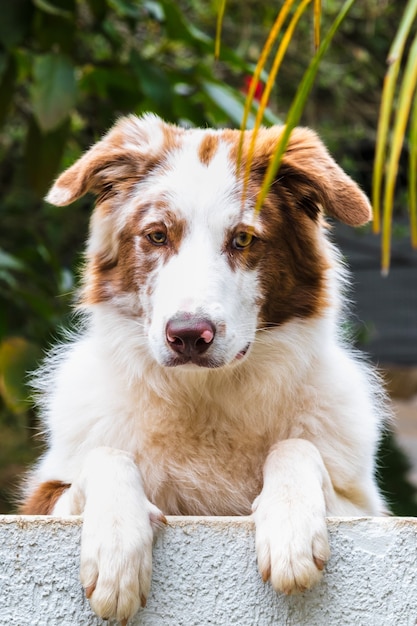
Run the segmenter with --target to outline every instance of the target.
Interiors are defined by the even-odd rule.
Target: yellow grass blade
[[[269,165],[254,209],[255,213],[259,213],[280,165],[293,128],[297,125],[301,116],[304,106],[312,87],[322,59],[330,44],[336,32],[349,11],[355,0],[347,0],[343,5],[340,11],[323,40],[317,52],[305,73],[292,103],[280,141],[275,151],[274,156]]]
[[[378,122],[375,157],[373,175],[372,195],[373,215],[373,229],[374,233],[380,233],[381,213],[381,192],[388,138],[390,120],[395,90],[400,64],[400,59],[390,66],[385,76]]]
[[[320,45],[321,20],[322,7],[321,6],[321,0],[314,0],[314,42],[315,50],[317,51]]]
[[[391,46],[388,58],[389,67],[385,76],[382,95],[377,133],[376,148],[373,177],[372,201],[374,214],[373,229],[375,233],[380,233],[381,211],[381,191],[388,140],[390,118],[393,105],[396,84],[406,41],[410,30],[417,13],[417,4],[416,0],[409,0],[408,4],[403,15],[398,32]]]
[[[255,92],[259,82],[260,77],[265,67],[266,62],[273,46],[280,33],[282,27],[289,12],[296,0],[285,0],[285,1],[270,31],[266,42],[263,48],[257,64],[250,84],[248,93],[246,98],[244,112],[241,125],[241,129],[243,132],[246,128],[249,115],[252,105]],[[237,165],[239,171],[242,157],[243,139],[243,133],[242,131],[239,143]]]
[[[257,113],[255,124],[255,134],[261,123],[273,87],[275,83],[276,77],[281,66],[284,57],[293,36],[294,31],[301,17],[312,0],[302,0],[290,22],[284,34],[274,59],[273,65],[269,74]]]
[[[219,0],[219,6],[217,16],[216,28],[215,45],[215,60],[219,59],[220,55],[221,39],[221,34],[226,4],[226,0]]]
[[[410,146],[409,169],[409,200],[410,220],[411,240],[413,248],[417,248],[417,90],[414,95],[414,100],[411,118],[410,133]]]
[[[243,204],[245,200],[248,182],[254,154],[257,135],[267,106],[272,89],[275,83],[276,77],[286,52],[293,36],[294,31],[301,17],[312,0],[302,0],[291,19],[283,36],[274,59],[273,65],[269,74],[257,113],[249,147],[244,176],[242,202]]]
[[[391,247],[392,225],[392,220],[395,186],[398,170],[399,161],[414,94],[417,83],[417,37],[415,37],[410,50],[401,86],[389,157],[387,169],[385,190],[384,197],[384,208],[382,242],[382,272],[385,276],[389,270]]]

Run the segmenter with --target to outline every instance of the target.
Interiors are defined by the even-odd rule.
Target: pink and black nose
[[[191,358],[201,355],[206,352],[213,342],[216,332],[215,327],[211,321],[205,318],[197,317],[185,313],[177,315],[167,322],[166,329],[166,335],[167,343],[173,351],[185,357]]]

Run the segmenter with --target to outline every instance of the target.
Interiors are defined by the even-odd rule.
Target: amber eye
[[[154,245],[159,246],[163,246],[167,241],[167,236],[165,232],[161,231],[157,231],[147,234],[147,239]]]
[[[233,239],[232,244],[234,248],[239,250],[243,250],[249,247],[253,243],[255,239],[254,235],[250,232],[244,231],[240,231],[242,232],[237,233]]]

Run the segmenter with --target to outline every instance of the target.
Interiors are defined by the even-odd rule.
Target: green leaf
[[[0,393],[6,405],[15,413],[21,413],[28,409],[29,402],[29,391],[26,383],[28,373],[35,368],[41,355],[39,347],[35,344],[21,337],[12,337],[3,341],[0,345]]]
[[[204,92],[226,115],[232,121],[234,125],[239,126],[244,110],[244,100],[243,95],[241,98],[237,97],[236,92],[226,86],[209,81],[206,81],[201,85]],[[249,121],[249,125],[253,124],[253,118]]]
[[[68,58],[60,54],[45,54],[35,58],[33,74],[33,83],[31,91],[34,115],[42,131],[51,131],[62,123],[69,115],[76,102],[77,92],[74,66]]]
[[[57,172],[68,136],[70,125],[70,121],[68,117],[61,125],[49,132],[42,132],[35,120],[30,118],[25,149],[25,156],[27,176],[30,187],[33,189],[39,198],[43,197],[51,183]]]
[[[25,269],[25,265],[21,260],[14,256],[8,253],[0,248],[0,270],[14,270],[21,271]]]
[[[160,3],[152,0],[144,1],[143,5],[148,14],[161,23],[164,19],[165,15],[163,8]]]
[[[129,0],[108,0],[109,6],[114,9],[115,12],[122,17],[135,18],[140,17],[141,11],[141,3]]]
[[[244,105],[245,97],[235,90],[221,83],[216,83],[212,81],[203,81],[201,87],[202,90],[217,107],[222,110],[226,117],[230,119],[235,126],[239,126],[243,117],[244,111]],[[267,123],[274,124],[280,123],[277,117],[273,115],[271,111],[265,110],[264,119]],[[253,115],[248,115],[247,124],[249,128],[253,127],[255,119]]]
[[[179,6],[178,3],[171,0],[161,0],[160,4],[163,10],[165,18],[164,24],[169,38],[173,40],[181,40],[199,49],[203,46],[205,48],[209,47],[214,53],[214,47],[213,40],[187,20],[184,13]]]

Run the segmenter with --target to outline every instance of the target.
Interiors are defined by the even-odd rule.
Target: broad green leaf
[[[232,122],[236,126],[240,126],[241,121],[244,113],[244,103],[245,99],[243,95],[223,84],[210,81],[203,81],[201,85],[202,90],[223,112]],[[269,111],[265,111],[264,119],[267,123],[274,124],[281,122]],[[250,129],[254,126],[255,118],[252,114],[247,117],[247,125]]]
[[[76,102],[77,90],[75,75],[75,69],[72,63],[67,57],[60,54],[45,54],[35,58],[33,74],[33,83],[31,92],[34,115],[42,132],[50,131],[56,128],[68,117]]]
[[[202,85],[203,90],[206,94],[230,119],[237,127],[239,125],[243,115],[244,109],[244,98],[238,98],[235,91],[223,85],[212,82],[206,81]],[[253,125],[254,118],[250,117],[248,121],[248,125]]]
[[[213,51],[213,43],[212,39],[188,21],[180,7],[177,3],[172,0],[161,0],[161,4],[165,17],[164,24],[169,38],[173,40],[181,40],[199,49],[201,46],[208,47]]]
[[[35,368],[41,356],[41,352],[38,346],[21,337],[12,337],[3,341],[0,345],[0,393],[5,403],[13,412],[18,413],[24,412],[29,407],[29,390],[27,384],[27,374]]]

